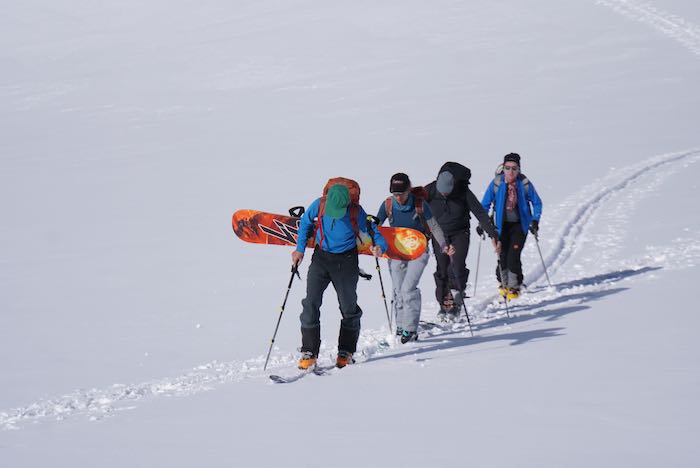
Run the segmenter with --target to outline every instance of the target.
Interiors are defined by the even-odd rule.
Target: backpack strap
[[[529,191],[529,179],[523,174],[521,174],[522,178],[521,181],[523,185],[524,192],[526,199],[527,199]]]
[[[325,195],[320,199],[319,210],[317,220],[318,230],[320,235],[319,246],[323,249],[323,243],[324,237],[322,217],[323,217],[325,211],[326,199]]]
[[[388,219],[390,224],[393,222],[392,210],[393,208],[392,197],[387,197],[384,203],[384,205],[385,209],[387,218]]]
[[[431,238],[432,234],[431,230],[427,223],[427,221],[424,215],[424,210],[423,206],[424,200],[422,197],[416,196],[415,199],[415,210],[420,222],[424,229],[426,237],[429,239]]]
[[[504,173],[503,164],[500,164],[497,168],[495,172],[495,175],[493,181],[493,190],[494,196],[497,195],[501,182],[501,175]]]
[[[350,219],[352,228],[356,238],[359,239],[359,225],[358,221],[359,217],[359,205],[352,202],[348,208],[350,215]]]

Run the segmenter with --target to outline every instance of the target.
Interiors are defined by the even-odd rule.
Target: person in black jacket
[[[453,255],[447,255],[433,242],[433,249],[437,263],[437,267],[434,276],[436,284],[436,298],[441,307],[437,318],[441,320],[458,320],[464,297],[469,271],[466,266],[466,260],[469,248],[470,234],[470,212],[476,216],[480,224],[491,239],[497,254],[499,254],[501,246],[497,231],[480,202],[468,187],[471,173],[467,167],[455,162],[447,162],[440,169],[437,179],[426,186],[431,210],[444,233],[447,243],[454,247]]]

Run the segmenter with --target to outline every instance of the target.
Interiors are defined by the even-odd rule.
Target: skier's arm
[[[529,184],[529,189],[528,198],[533,207],[533,219],[539,222],[542,212],[542,201],[537,192],[531,180]]]
[[[485,211],[488,212],[490,209],[495,197],[494,193],[493,184],[493,180],[492,180],[486,190],[482,199],[481,204]]]
[[[301,218],[298,230],[297,245],[295,250],[303,254],[305,251],[309,236],[314,233],[314,220],[318,215],[320,203],[320,199],[316,199],[307,209]]]
[[[490,219],[483,205],[478,200],[471,190],[467,187],[467,194],[466,194],[469,210],[475,215],[484,231],[493,239],[498,239],[498,234],[496,229]]]
[[[447,245],[447,242],[442,229],[439,224],[436,220],[432,213],[429,203],[423,202],[423,212],[425,219],[426,223],[430,230],[433,237],[438,244],[443,251]]]
[[[373,237],[375,245],[381,247],[381,253],[385,253],[388,249],[388,245],[386,241],[382,235],[379,231],[378,227],[372,222],[373,232]],[[367,220],[367,214],[364,209],[360,206],[359,213],[359,229],[363,232],[368,233],[367,224],[364,220]]]
[[[434,217],[430,217],[432,218],[426,219],[426,222],[431,231],[431,234],[442,250],[446,247],[446,241],[444,233],[439,224]]]

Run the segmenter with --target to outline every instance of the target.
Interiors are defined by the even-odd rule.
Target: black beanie
[[[520,165],[520,155],[516,153],[510,153],[505,156],[504,157],[503,163],[510,162],[515,162],[519,167]]]

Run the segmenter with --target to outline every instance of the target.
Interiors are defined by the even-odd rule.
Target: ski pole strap
[[[289,210],[288,211],[291,217],[301,218],[305,212],[305,207],[303,206],[296,206],[289,208]]]

